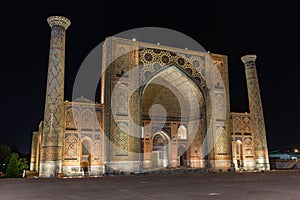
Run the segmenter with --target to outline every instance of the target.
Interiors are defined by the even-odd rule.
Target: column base
[[[189,163],[190,163],[189,166],[193,168],[205,168],[205,160],[203,159],[193,159],[195,160],[190,160]]]
[[[61,173],[62,166],[62,162],[60,161],[41,161],[40,164],[39,173],[39,177],[42,178],[52,178],[57,177],[59,173]]]
[[[30,165],[30,171],[34,171],[35,169],[36,162],[35,164],[35,162],[31,162]]]
[[[259,171],[269,171],[270,169],[269,159],[267,158],[256,158],[256,169]]]
[[[251,171],[255,170],[256,164],[254,159],[250,159],[252,160],[244,160],[243,167],[246,171]]]
[[[215,171],[226,171],[231,170],[229,171],[233,170],[232,167],[231,160],[210,160],[210,170]]]
[[[172,159],[169,166],[173,168],[178,167],[178,160],[176,159],[173,160]]]
[[[110,162],[106,164],[106,168],[107,167],[105,170],[106,172],[113,171],[134,172],[139,172],[141,171],[140,166],[141,168],[140,163],[141,165],[140,161],[110,161]]]
[[[143,163],[143,169],[151,169],[152,167],[152,161],[150,160],[144,160]]]
[[[75,166],[68,165],[70,166],[63,166],[62,168],[62,172],[64,176],[69,177],[80,177],[85,176],[85,172],[81,169],[79,165],[73,165]],[[105,173],[104,170],[104,165],[93,165],[95,166],[90,166],[90,171],[87,172],[88,176],[101,176]]]

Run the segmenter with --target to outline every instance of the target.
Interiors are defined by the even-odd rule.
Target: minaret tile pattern
[[[51,33],[50,48],[48,70],[46,94],[44,118],[44,122],[42,138],[41,160],[40,165],[40,170],[39,177],[54,177],[61,172],[62,155],[63,137],[63,120],[61,120],[63,116],[64,88],[65,54],[65,40],[66,30],[71,23],[67,18],[60,16],[50,16],[47,20],[51,28]]]
[[[263,113],[262,103],[260,93],[259,85],[255,63],[257,55],[246,55],[241,58],[245,66],[246,78],[248,93],[249,105],[250,113],[252,116],[253,121],[254,143],[254,147],[256,163],[256,168],[259,170],[270,170],[268,155],[268,150],[267,145],[265,125]]]

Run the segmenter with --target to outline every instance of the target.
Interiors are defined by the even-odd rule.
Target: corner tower
[[[257,55],[246,55],[241,58],[245,66],[246,78],[248,93],[249,105],[250,113],[252,116],[253,127],[254,137],[254,151],[256,162],[256,168],[259,170],[270,170],[268,155],[268,150],[267,145],[265,125],[264,120],[263,111],[260,93],[259,85],[255,63]]]
[[[41,152],[40,168],[39,175],[41,177],[54,177],[61,172],[62,155],[63,137],[63,112],[64,90],[65,52],[65,41],[66,29],[70,26],[71,22],[67,18],[60,16],[50,16],[47,20],[51,28],[51,34],[49,58],[47,81],[46,95],[44,117],[44,121],[42,137]]]

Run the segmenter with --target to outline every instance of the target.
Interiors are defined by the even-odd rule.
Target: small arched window
[[[187,139],[187,129],[182,125],[181,125],[178,130],[178,139],[185,140]]]

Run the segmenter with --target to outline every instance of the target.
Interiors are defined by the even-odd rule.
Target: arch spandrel
[[[176,53],[170,51],[152,48],[143,48],[139,50],[139,77],[140,85],[146,84],[154,77],[159,73],[169,67],[174,66],[184,73],[187,76],[194,81],[199,88],[203,93],[207,93],[207,86],[205,82],[205,78],[202,77],[201,72],[204,74],[206,73],[202,71],[205,70],[205,56],[193,56],[188,54]]]

